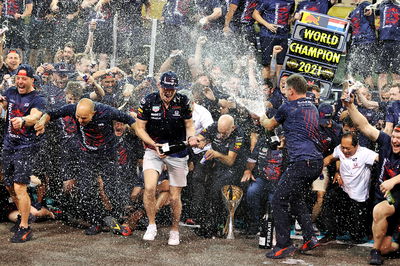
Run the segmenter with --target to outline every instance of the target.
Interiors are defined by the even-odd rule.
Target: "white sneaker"
[[[157,234],[157,228],[155,224],[149,224],[145,233],[143,236],[143,240],[148,241],[153,241],[155,238]]]
[[[178,245],[180,244],[179,233],[178,231],[170,231],[170,237],[169,235],[168,245],[172,245],[173,246]]]

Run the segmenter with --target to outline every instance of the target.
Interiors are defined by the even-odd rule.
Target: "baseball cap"
[[[115,78],[115,74],[111,72],[108,72],[104,74],[99,77],[100,80],[107,79]]]
[[[319,124],[321,125],[325,125],[329,123],[333,116],[333,108],[330,104],[326,103],[321,103],[318,108],[319,114]]]
[[[17,69],[16,73],[18,73],[15,75],[19,75],[26,76],[32,78],[34,78],[35,71],[34,70],[30,65],[26,64],[21,64]],[[21,71],[23,70],[27,73],[20,73],[20,71]]]
[[[54,64],[54,72],[61,74],[68,74],[74,72],[72,68],[72,65],[61,62],[62,63],[58,63]]]
[[[168,89],[177,89],[178,85],[178,79],[177,74],[171,71],[167,71],[169,72],[166,72],[161,75],[160,82],[161,87]]]

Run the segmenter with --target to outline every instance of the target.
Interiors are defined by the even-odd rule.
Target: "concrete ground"
[[[278,260],[269,260],[264,255],[266,250],[258,249],[258,239],[247,239],[236,234],[236,240],[216,239],[206,239],[198,237],[189,228],[181,228],[181,245],[173,247],[167,245],[168,233],[168,228],[161,228],[155,242],[145,242],[141,240],[144,231],[135,231],[133,235],[129,237],[116,236],[111,233],[103,233],[93,236],[86,236],[81,229],[72,228],[57,222],[42,222],[33,225],[34,235],[32,241],[21,244],[14,244],[8,241],[12,235],[9,231],[12,223],[0,223],[0,265],[127,265],[257,265],[283,265],[287,264],[308,265],[368,265],[369,248],[337,244],[331,244],[311,251],[309,255],[295,254],[293,258]],[[400,260],[386,260],[384,265],[400,265]],[[299,240],[295,240],[297,244],[301,244]]]

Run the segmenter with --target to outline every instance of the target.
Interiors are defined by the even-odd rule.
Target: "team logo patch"
[[[175,110],[173,114],[173,116],[178,117],[176,116],[180,116],[180,112],[177,110]]]
[[[160,110],[161,106],[153,106],[152,109],[153,112],[158,112]]]

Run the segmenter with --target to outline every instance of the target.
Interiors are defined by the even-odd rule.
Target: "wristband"
[[[21,128],[25,125],[26,121],[24,117],[21,117],[22,121]]]

